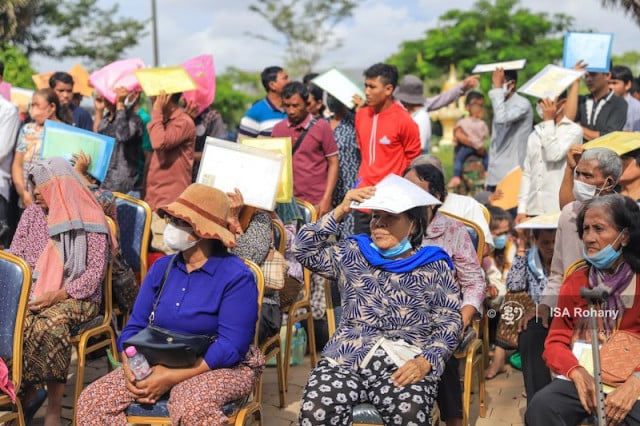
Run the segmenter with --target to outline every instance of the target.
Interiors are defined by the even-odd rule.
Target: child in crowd
[[[465,160],[472,155],[476,155],[482,158],[485,171],[488,169],[488,158],[484,146],[484,142],[489,136],[489,130],[483,119],[484,115],[484,95],[478,92],[471,91],[467,94],[465,104],[469,117],[463,118],[459,120],[454,131],[454,140],[456,144],[453,176],[448,186],[451,188],[458,186],[461,182],[463,167]]]

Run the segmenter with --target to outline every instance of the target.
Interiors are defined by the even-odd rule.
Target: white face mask
[[[600,189],[595,185],[590,184],[574,179],[573,194],[576,200],[583,202],[588,200],[594,197],[599,194],[607,187],[608,183],[608,179],[604,182],[602,187]]]
[[[189,237],[193,231],[191,227],[178,227],[171,223],[168,223],[165,228],[163,235],[164,244],[171,250],[182,252],[196,245],[199,240],[190,240]]]

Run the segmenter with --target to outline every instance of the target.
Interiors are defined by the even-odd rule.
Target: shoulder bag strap
[[[316,123],[317,119],[313,118],[310,122],[306,129],[300,134],[292,148],[292,156],[296,152],[299,147],[306,136],[307,134]]]
[[[155,313],[158,304],[165,285],[169,274],[171,269],[177,258],[178,254],[177,254],[172,257],[164,273],[160,289],[157,295],[153,305],[152,310],[149,316],[149,325],[152,326],[154,321]]]

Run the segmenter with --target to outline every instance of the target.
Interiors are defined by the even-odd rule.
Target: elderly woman
[[[164,243],[178,254],[159,259],[153,264],[142,285],[130,319],[118,340],[118,347],[121,352],[124,343],[146,327],[153,311],[154,325],[182,334],[210,336],[216,338],[190,368],[170,368],[159,364],[152,367],[152,373],[143,380],[137,380],[128,365],[126,356],[123,351],[123,366],[88,386],[82,393],[78,403],[77,423],[81,425],[127,425],[125,411],[134,401],[152,404],[169,391],[168,408],[172,424],[225,425],[228,418],[222,413],[222,406],[227,402],[243,398],[251,392],[263,369],[264,361],[259,351],[252,346],[258,309],[258,295],[254,277],[240,258],[227,252],[227,248],[235,246],[235,237],[226,227],[229,202],[227,196],[219,190],[200,184],[190,184],[174,203],[161,208],[161,213],[168,221],[164,234]]]
[[[25,325],[23,382],[25,386],[25,410],[27,415],[33,415],[43,401],[45,393],[35,389],[46,382],[49,400],[44,424],[59,424],[63,392],[71,357],[70,330],[92,319],[98,314],[102,296],[102,282],[106,268],[109,249],[109,232],[104,214],[92,195],[82,183],[67,161],[61,158],[53,158],[35,162],[29,172],[35,202],[24,210],[9,251],[26,260],[33,270],[34,281],[31,299]]]
[[[589,338],[586,300],[580,297],[580,288],[606,287],[610,296],[599,307],[599,316],[607,312],[607,317],[602,317],[600,334],[606,341],[615,330],[623,330],[640,336],[640,227],[638,221],[640,210],[632,199],[615,194],[593,198],[585,203],[577,219],[577,229],[584,246],[583,255],[588,265],[579,269],[567,277],[561,288],[556,312],[545,343],[544,360],[553,372],[561,376],[536,393],[528,407],[525,416],[526,424],[533,426],[572,425],[577,424],[589,414],[596,414],[596,398],[594,377],[580,363],[572,351],[573,342]],[[633,374],[606,396],[604,406],[608,424],[640,424],[640,380],[638,376],[640,365],[636,365]],[[624,360],[625,353],[620,353],[620,358]]]
[[[300,417],[300,425],[350,424],[353,406],[364,401],[373,404],[380,413],[385,424],[423,425],[428,423],[437,391],[438,380],[443,371],[445,362],[456,346],[462,327],[458,289],[453,279],[452,264],[448,255],[438,247],[421,247],[426,225],[425,205],[438,202],[433,197],[408,181],[396,176],[398,184],[387,188],[386,195],[381,193],[385,179],[376,188],[366,187],[349,191],[340,205],[315,223],[304,225],[294,243],[295,254],[303,265],[336,281],[342,294],[343,315],[338,328],[325,347],[318,365],[312,371],[304,391]],[[388,207],[372,210],[371,236],[359,235],[335,243],[334,237],[340,233],[340,223],[351,210],[351,202],[362,202],[371,197],[374,191],[378,192],[375,197]],[[393,193],[406,195],[408,190],[416,194],[402,208],[393,198]],[[362,203],[361,208],[373,206]],[[396,214],[385,210],[402,211]]]

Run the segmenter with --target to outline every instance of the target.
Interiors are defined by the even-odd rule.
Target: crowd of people
[[[407,74],[400,80],[396,66],[377,62],[363,71],[365,99],[353,95],[353,109],[312,83],[315,73],[293,82],[282,66],[265,67],[260,77],[267,96],[250,106],[237,128],[237,139],[263,137],[291,138],[294,197],[314,205],[319,221],[305,224],[294,198],[268,211],[246,205],[240,190],[227,193],[195,182],[207,137],[228,138],[227,126],[213,106],[187,103],[181,93],[160,93],[143,106],[139,91],[110,87],[116,98],[95,90],[93,116],[74,101],[74,79],[64,71],[51,74],[48,88],[34,91],[27,116],[0,95],[0,245],[28,262],[34,277],[25,325],[22,388],[19,393],[28,420],[48,398],[45,425],[60,424],[63,392],[71,359],[71,331],[98,316],[108,261],[119,252],[117,235],[111,235],[106,217],[116,218],[113,191],[143,199],[152,209],[150,248],[159,254],[141,285],[129,319],[117,339],[123,365],[87,387],[78,401],[77,424],[126,424],[126,410],[132,403],[153,404],[165,398],[173,424],[225,424],[224,404],[248,397],[263,371],[264,358],[252,341],[262,342],[280,332],[283,316],[278,290],[268,290],[260,302],[253,276],[241,258],[265,267],[274,248],[273,221],[281,221],[286,231],[286,277],[301,284],[303,267],[311,270],[311,301],[316,349],[323,354],[311,371],[303,394],[299,422],[303,425],[350,424],[354,405],[373,403],[386,424],[427,425],[437,402],[441,419],[449,426],[462,425],[462,394],[457,357],[452,356],[469,327],[489,309],[499,312],[509,299],[524,296],[531,304],[510,330],[499,314],[490,320],[492,351],[486,380],[500,375],[514,351],[520,355],[528,406],[526,424],[573,424],[595,412],[594,378],[571,350],[576,339],[586,340],[585,323],[573,309],[587,304],[580,297],[580,288],[607,287],[609,296],[599,308],[616,312],[617,323],[602,322],[602,343],[620,329],[636,334],[639,256],[640,145],[614,150],[603,147],[585,149],[583,143],[615,131],[640,132],[640,90],[628,67],[616,65],[608,72],[589,72],[581,61],[574,68],[583,72],[588,94],[579,96],[579,80],[557,97],[537,100],[537,108],[517,92],[519,72],[497,68],[491,76],[492,89],[485,95],[477,89],[480,77],[474,74],[447,92],[426,99],[421,79]],[[155,324],[177,334],[208,336],[210,343],[190,367],[153,366],[151,377],[136,379],[124,353],[128,340]],[[92,159],[81,151],[69,158],[42,158],[43,130],[48,119],[115,138],[115,147],[103,180],[87,172]],[[465,96],[466,113],[454,127],[454,169],[448,182],[441,161],[431,153],[431,123],[428,114]],[[640,422],[640,365],[605,400],[606,414],[613,424]],[[479,158],[484,168],[484,191],[475,198],[457,193],[469,157]],[[328,334],[325,280],[338,289],[342,314],[334,335]],[[517,194],[504,194],[497,184],[518,166],[523,172]],[[477,224],[486,245],[480,254],[462,219]],[[517,204],[506,210],[495,205],[507,195],[517,196]],[[534,217],[557,217],[539,228],[526,226]],[[579,259],[587,262],[566,278],[565,271]],[[487,100],[492,109],[490,126],[484,119]]]

